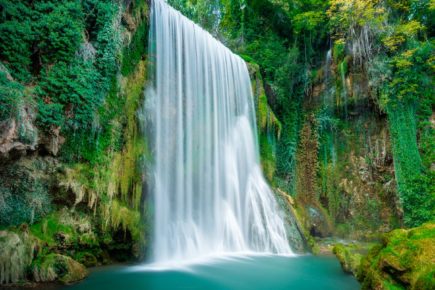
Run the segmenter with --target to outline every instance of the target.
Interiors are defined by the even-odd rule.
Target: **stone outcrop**
[[[361,263],[362,256],[361,252],[362,248],[358,245],[354,244],[350,244],[346,245],[341,243],[335,245],[332,250],[336,256],[340,263],[344,272],[353,274],[354,276],[358,276],[358,270]]]
[[[38,131],[33,123],[33,117],[31,112],[29,108],[25,107],[20,107],[19,112],[20,118],[9,119],[2,122],[0,122],[0,155],[6,155],[13,150],[20,151],[35,150],[39,140],[38,135]]]
[[[35,264],[33,268],[33,274],[35,282],[47,282],[58,281],[65,284],[68,284],[79,281],[87,277],[88,273],[86,267],[78,262],[67,256],[62,255],[58,254],[49,254]]]
[[[435,223],[429,223],[419,227],[407,230],[403,229],[398,229],[384,235],[382,242],[383,243],[372,248],[367,256],[362,260],[358,275],[359,280],[362,282],[362,289],[405,289],[424,290],[435,289],[435,245],[433,242],[435,238]]]

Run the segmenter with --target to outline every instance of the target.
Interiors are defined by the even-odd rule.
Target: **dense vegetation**
[[[61,145],[60,159],[74,166],[78,161],[84,164],[106,166],[108,161],[108,152],[118,152],[122,150],[125,142],[123,132],[125,128],[131,135],[135,125],[130,116],[126,116],[120,108],[139,105],[137,96],[127,98],[118,96],[119,86],[117,79],[118,70],[126,76],[131,74],[146,51],[146,22],[142,21],[139,28],[135,27],[134,18],[144,17],[143,2],[129,5],[133,16],[128,16],[123,10],[127,9],[112,1],[89,0],[83,1],[1,1],[0,26],[0,59],[2,63],[1,75],[0,116],[1,120],[15,118],[20,122],[28,116],[21,113],[23,106],[32,111],[32,115],[41,134],[49,136],[59,134],[65,138],[65,144]],[[20,131],[20,140],[25,142],[32,138],[24,129]],[[98,173],[88,171],[89,183],[93,183],[93,175]],[[125,33],[135,32],[131,40],[126,38]],[[130,23],[122,24],[130,19]],[[99,186],[90,184],[91,187]]]
[[[174,5],[208,29],[249,61],[258,63],[269,88],[266,92],[269,103],[282,125],[283,131],[276,148],[277,172],[279,176],[273,181],[293,194],[301,194],[297,189],[298,180],[303,183],[302,188],[313,188],[314,193],[320,201],[325,194],[328,201],[318,206],[327,208],[331,217],[341,205],[332,203],[332,199],[343,199],[343,196],[331,196],[332,192],[325,190],[329,181],[325,174],[332,174],[329,161],[336,158],[326,149],[337,136],[334,132],[342,130],[352,130],[352,112],[365,105],[365,114],[376,113],[368,118],[383,119],[386,114],[393,156],[395,180],[404,214],[403,222],[408,226],[415,226],[434,218],[435,196],[433,163],[434,129],[430,122],[434,103],[432,78],[434,67],[433,40],[435,8],[433,1],[425,0],[382,1],[372,0],[340,0],[322,1],[310,0],[288,1],[283,0],[225,1],[188,1],[172,0]],[[304,154],[308,167],[314,167],[304,174],[309,176],[298,177],[298,157]],[[304,138],[315,139],[313,146],[318,147],[314,152],[299,152],[310,148],[298,145],[305,142]],[[303,137],[306,130],[312,131],[311,136]],[[311,128],[305,127],[308,119]],[[320,89],[322,96],[318,97]]]
[[[76,261],[89,266],[137,257],[144,254],[146,227],[144,223],[146,205],[143,201],[142,187],[146,182],[142,175],[143,160],[148,157],[145,141],[140,132],[137,112],[141,106],[146,77],[146,62],[148,23],[148,5],[146,1],[128,1],[120,2],[108,0],[62,1],[43,0],[33,1],[17,1],[1,0],[0,5],[0,162],[0,226],[1,232],[0,284],[17,281],[30,274],[37,281],[83,279],[86,271]],[[60,264],[65,268],[62,275],[78,269],[81,274],[75,278],[52,275]]]

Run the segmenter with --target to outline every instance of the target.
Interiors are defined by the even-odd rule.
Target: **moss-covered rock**
[[[87,267],[94,267],[98,265],[98,261],[96,257],[93,253],[89,251],[84,251],[86,252],[80,252],[75,255],[75,260],[76,260]]]
[[[352,273],[353,275],[357,276],[362,257],[363,257],[359,251],[362,249],[358,245],[354,244],[345,245],[343,244],[336,244],[333,248],[333,253],[335,254],[341,265],[343,270],[348,273]]]
[[[58,249],[58,250],[71,248],[78,246],[87,248],[98,247],[98,242],[94,227],[89,216],[75,212],[70,212],[68,209],[64,208],[51,214],[42,220],[42,221],[31,226],[30,230],[33,235],[39,239],[41,243],[50,247]]]
[[[395,230],[385,235],[381,244],[372,248],[367,256],[362,260],[359,272],[358,277],[362,283],[363,289],[414,289],[416,290],[435,289],[435,223],[429,223],[419,227],[407,230],[403,229]]]
[[[88,273],[85,266],[76,261],[70,257],[58,254],[50,254],[40,259],[36,260],[33,264],[32,273],[33,271],[34,280],[38,282],[46,282],[57,281],[61,282],[65,284],[69,284],[83,279],[87,277]]]

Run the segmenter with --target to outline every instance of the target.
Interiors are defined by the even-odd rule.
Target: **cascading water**
[[[248,71],[245,62],[206,32],[161,0],[153,0],[151,18],[150,54],[154,59],[154,73],[152,83],[147,92],[147,110],[151,117],[152,139],[155,161],[151,189],[154,201],[153,262],[182,261],[216,253],[257,252],[292,254],[288,242],[283,218],[273,194],[262,174],[259,163],[254,106]]]

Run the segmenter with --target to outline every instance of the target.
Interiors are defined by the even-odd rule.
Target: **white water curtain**
[[[147,91],[147,110],[151,117],[153,153],[155,158],[151,186],[154,205],[153,258],[154,262],[181,261],[217,253],[260,252],[290,254],[291,250],[288,244],[283,217],[272,192],[262,175],[259,159],[255,122],[255,113],[249,75],[245,62],[208,33],[161,0],[153,0],[151,18],[150,54],[154,62],[153,83]]]

